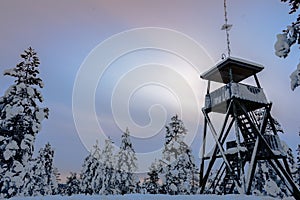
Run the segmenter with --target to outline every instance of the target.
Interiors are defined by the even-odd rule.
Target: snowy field
[[[129,194],[127,195],[111,195],[106,196],[100,195],[92,195],[94,196],[86,195],[63,196],[58,195],[54,196],[48,196],[26,197],[15,197],[10,199],[13,200],[259,200],[257,199],[266,200],[274,200],[277,198],[267,197],[252,196],[240,195],[226,195],[222,196],[218,195],[177,195],[173,196],[169,195],[165,195],[135,194]],[[285,200],[294,200],[294,198],[290,197],[289,198],[285,198]]]

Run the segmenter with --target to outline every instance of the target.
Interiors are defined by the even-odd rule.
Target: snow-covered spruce
[[[259,124],[261,124],[265,113],[265,109],[262,108],[260,109],[255,110],[254,115],[255,113],[255,117]],[[275,126],[276,131],[277,133],[281,132],[279,133],[284,133],[284,131],[281,125],[277,119],[273,118],[272,117],[273,123]],[[270,123],[271,122],[268,122],[266,128],[265,133],[268,134],[272,133],[273,131],[272,127]]]
[[[167,164],[170,164],[178,159],[179,155],[181,155],[184,151],[185,150],[187,145],[185,144],[183,140],[187,133],[187,131],[184,126],[183,122],[179,119],[177,115],[176,115],[171,118],[171,122],[166,126],[166,131],[165,142],[163,152],[163,162]]]
[[[43,98],[39,88],[43,88],[43,81],[38,77],[39,73],[39,65],[40,63],[35,51],[30,47],[21,54],[22,61],[13,68],[5,71],[4,75],[15,77],[15,83],[8,88],[4,95],[0,99],[0,172],[0,197],[11,197],[22,192],[24,184],[24,178],[30,169],[29,162],[33,153],[35,138],[41,127],[41,123],[43,119],[48,117],[48,108],[43,108],[39,106],[39,103],[43,102]]]
[[[144,179],[144,181],[142,185],[142,187],[144,190],[143,194],[144,193],[151,194],[156,194],[160,193],[159,176],[159,170],[157,166],[158,166],[156,162],[156,161],[150,166],[149,170],[148,174],[147,172],[148,177]]]
[[[292,177],[296,183],[297,181],[297,163],[296,163],[292,149],[288,146],[286,142],[282,141],[281,142],[281,143],[283,147],[283,149],[287,156],[287,162],[288,162]]]
[[[116,174],[114,150],[113,143],[110,138],[105,140],[105,145],[103,151],[100,150],[99,146],[97,141],[90,153],[85,159],[81,173],[80,179],[81,177],[80,189],[82,193],[87,194],[116,194],[118,190],[115,187],[116,180],[115,178]]]
[[[290,76],[291,82],[291,88],[293,91],[296,87],[300,86],[300,64],[298,64],[296,70],[293,72],[292,73]]]
[[[197,171],[193,155],[190,148],[184,141],[187,131],[182,121],[176,115],[171,118],[171,121],[167,127],[166,125],[166,136],[164,148],[163,153],[163,157],[160,162],[161,169],[160,170],[162,178],[163,183],[161,191],[168,194],[194,194],[197,190],[196,179],[197,175]]]
[[[103,164],[102,175],[102,185],[101,189],[99,193],[102,194],[117,194],[117,192],[115,188],[115,184],[116,180],[115,181],[116,173],[116,163],[115,159],[114,148],[112,140],[109,138],[108,137],[105,141],[105,145],[101,155],[102,155],[101,160]]]
[[[119,151],[116,156],[117,156],[116,161],[116,171],[117,169],[115,176],[115,188],[117,193],[124,194],[133,193],[135,190],[136,182],[135,178],[134,173],[137,169],[137,160],[135,152],[132,144],[130,140],[130,134],[128,129],[128,127],[124,133],[123,132],[122,139]]]
[[[73,172],[71,172],[69,176],[67,178],[66,183],[65,190],[63,195],[67,195],[69,196],[77,194],[81,193],[80,192],[80,181],[77,175],[77,173]]]
[[[54,151],[49,143],[47,143],[44,148],[40,149],[39,153],[37,158],[31,161],[31,163],[30,172],[26,174],[24,181],[23,195],[28,196],[37,196],[44,195],[42,196],[57,194],[57,190],[58,184],[56,178],[55,172],[55,168],[53,164]]]
[[[97,141],[90,153],[85,159],[83,164],[81,173],[80,178],[81,182],[80,183],[80,191],[85,194],[96,194],[96,188],[99,188],[99,184],[101,183],[97,183],[96,180],[98,177],[96,173],[97,173],[97,169],[100,162],[100,149]]]
[[[95,194],[99,194],[101,189],[102,189],[103,181],[103,174],[104,168],[103,164],[101,160],[101,151],[99,146],[98,141],[96,141],[96,145],[94,146],[94,150],[92,155],[94,158],[94,162],[92,165],[92,170],[94,167],[95,172],[93,177],[92,178],[90,184],[94,195]]]
[[[296,150],[297,154],[296,155],[296,172],[295,179],[296,183],[300,186],[300,144],[298,144],[298,146]],[[298,137],[300,137],[300,130],[298,133]]]

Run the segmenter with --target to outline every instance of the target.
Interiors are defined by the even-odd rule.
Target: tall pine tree
[[[4,75],[15,77],[15,83],[8,88],[3,97],[0,98],[0,146],[1,150],[0,157],[0,197],[11,197],[21,192],[23,185],[24,178],[27,172],[26,167],[33,154],[35,138],[41,127],[41,123],[43,119],[48,117],[48,108],[43,108],[39,107],[39,103],[43,102],[43,98],[39,89],[43,87],[43,83],[39,75],[39,66],[40,62],[35,51],[30,46],[21,56],[22,60],[16,67],[5,71]]]

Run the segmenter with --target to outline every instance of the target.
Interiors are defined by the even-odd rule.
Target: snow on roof
[[[223,60],[207,71],[205,72],[200,76],[202,79],[209,80],[226,84],[230,82],[229,70],[231,69],[232,71],[232,75],[233,81],[237,83],[253,75],[254,75],[264,69],[264,67],[260,64],[259,64],[246,60],[239,58],[229,57],[224,60]]]

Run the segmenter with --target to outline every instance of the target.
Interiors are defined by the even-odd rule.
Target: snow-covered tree
[[[79,194],[80,192],[80,182],[79,178],[78,178],[76,173],[71,172],[70,174],[71,175],[67,177],[66,184],[66,190],[65,188],[66,195],[70,196],[75,194]]]
[[[98,141],[96,141],[96,143],[90,153],[85,159],[83,165],[80,178],[81,176],[80,188],[81,192],[87,194],[94,194],[96,188],[99,188],[99,184],[101,184],[94,180],[97,179],[97,171],[100,160],[100,149],[98,143]]]
[[[253,194],[261,195],[265,195],[281,197],[289,195],[289,193],[283,181],[277,174],[268,161],[263,160],[259,160],[257,165],[256,172],[254,176],[252,187]],[[278,140],[276,145],[280,146],[280,151],[283,151],[287,156],[287,160],[292,163],[293,157],[291,151],[287,144],[283,141]],[[263,115],[265,111],[264,109],[259,109],[255,111],[255,116],[257,121],[259,125],[261,124],[263,119]],[[284,133],[281,124],[274,118],[272,118],[275,129],[277,133],[279,132]],[[270,122],[268,121],[264,134],[264,135],[268,135],[273,134],[273,129]],[[290,165],[291,171],[295,171],[295,167]]]
[[[196,181],[196,176],[197,172],[195,164],[194,159],[189,148],[187,148],[185,153],[181,154],[176,161],[173,162],[167,166],[166,171],[164,188],[168,194],[194,194],[197,190],[195,183]]]
[[[115,194],[117,193],[115,189],[115,179],[116,169],[115,164],[116,166],[115,159],[114,148],[112,140],[109,138],[105,140],[105,144],[104,148],[102,152],[102,156],[101,160],[103,164],[102,181],[102,187],[100,191],[100,194]]]
[[[263,117],[265,110],[263,109],[257,109],[254,113],[257,121],[260,125],[262,123]],[[284,133],[284,131],[281,125],[278,121],[278,120],[272,117],[273,123],[275,127],[277,133]],[[273,132],[272,126],[271,125],[269,121],[268,122],[265,130],[265,134],[269,134]]]
[[[59,183],[58,186],[58,190],[57,194],[62,195],[67,195],[67,185],[64,183]]]
[[[260,161],[258,161],[256,171],[254,175],[252,186],[252,194],[259,195],[257,196],[265,195],[266,193],[264,189],[265,181],[266,181],[264,176],[264,172],[262,166],[262,162]]]
[[[283,196],[283,194],[281,190],[278,186],[276,182],[277,181],[273,181],[275,180],[268,178],[270,179],[267,179],[264,186],[264,190],[265,190],[267,195],[273,197],[277,197],[278,199],[278,197],[282,198]]]
[[[295,161],[294,155],[292,150],[289,146],[287,150],[286,149],[287,159],[291,173],[292,177],[294,180],[295,182],[297,179],[297,163]]]
[[[300,152],[299,154],[300,150],[300,145],[298,145],[297,152],[297,166],[296,179],[295,180],[298,185],[300,185],[300,154],[299,156]]]
[[[57,167],[54,167],[54,174],[56,178],[56,182],[58,183],[61,182],[61,178],[60,177],[61,175]]]
[[[95,149],[95,153],[94,156],[96,160],[95,161],[95,173],[90,184],[91,184],[92,189],[94,194],[99,194],[101,189],[102,189],[103,183],[104,170],[104,166],[101,160],[101,151],[99,147],[98,146],[98,141]]]
[[[48,117],[48,108],[40,108],[39,103],[43,102],[43,98],[39,88],[43,88],[43,83],[39,75],[39,65],[40,63],[35,51],[30,46],[21,56],[22,60],[15,68],[9,69],[4,72],[4,75],[15,77],[15,83],[7,89],[3,97],[0,98],[0,146],[1,150],[0,157],[0,197],[10,197],[20,193],[23,186],[23,180],[25,176],[28,163],[32,156],[34,147],[35,138],[41,127],[41,123],[43,119]]]
[[[164,163],[170,164],[171,163],[177,160],[180,154],[181,155],[186,150],[187,146],[184,142],[183,140],[187,133],[187,131],[184,126],[183,122],[179,119],[177,115],[176,115],[171,118],[171,122],[166,127],[166,132],[164,148],[163,153],[163,157]]]
[[[39,66],[40,62],[35,51],[30,47],[21,54],[23,61],[19,63],[16,67],[11,69],[5,70],[4,75],[12,76],[16,78],[15,82],[16,83],[9,87],[5,94],[0,100],[1,110],[1,114],[0,118],[1,128],[18,134],[24,137],[28,134],[34,136],[38,133],[41,127],[41,123],[43,119],[48,117],[48,108],[40,108],[37,102],[43,102],[43,98],[39,88],[43,88],[44,85],[40,77],[38,77],[39,73]],[[28,154],[32,154],[32,151],[29,151]],[[29,140],[32,138],[27,138],[25,139]],[[27,144],[22,144],[25,146]]]
[[[92,182],[90,183],[94,194],[100,194],[101,189],[102,191],[103,182],[104,170],[104,166],[102,162],[98,159],[96,161],[96,168],[94,177],[92,178]]]
[[[296,150],[297,151],[296,164],[297,167],[296,176],[295,180],[298,185],[300,186],[300,144],[298,144],[298,146]],[[300,136],[300,132],[299,130],[298,136]]]
[[[166,136],[164,148],[163,153],[163,158],[161,161],[161,172],[164,177],[163,182],[163,188],[166,193],[173,194],[190,194],[196,192],[195,182],[196,176],[197,171],[193,155],[192,155],[190,147],[184,142],[184,137],[186,136],[187,132],[183,122],[176,115],[171,118],[171,121],[167,127],[166,125]]]
[[[135,184],[135,180],[134,173],[137,169],[137,160],[135,152],[132,144],[130,140],[130,134],[128,129],[128,127],[124,133],[123,132],[122,139],[119,151],[116,156],[117,156],[116,161],[116,170],[115,181],[117,191],[122,194],[131,193],[134,191]]]
[[[217,194],[220,192],[218,191],[219,187],[217,183],[216,177],[218,174],[219,169],[212,169],[208,177],[207,182],[205,186],[205,193],[210,194]]]
[[[25,195],[33,196],[40,195],[49,195],[56,194],[58,185],[56,178],[55,172],[55,168],[53,164],[54,151],[49,143],[47,143],[44,148],[40,149],[38,157],[32,161],[31,160],[31,165],[30,172],[26,174],[24,182],[25,183],[23,189],[22,193]]]
[[[277,174],[268,161],[263,160],[259,160],[257,166],[252,186],[252,194],[259,195],[266,195],[274,197],[279,197],[281,198],[285,196],[290,195],[289,194],[286,187],[284,183]]]
[[[178,171],[175,171],[173,162],[172,164],[167,165],[164,170],[165,170],[164,175],[165,173],[165,180],[162,186],[164,193],[171,194],[171,195],[175,195],[180,194],[179,191],[180,182],[178,176]]]
[[[297,43],[298,44],[300,44],[300,15],[298,14],[297,20],[290,25],[286,26],[288,27],[283,31],[283,33],[277,35],[277,40],[275,44],[275,53],[278,57],[282,57],[285,58],[289,55],[291,46],[292,46]],[[300,85],[300,64],[298,64],[297,69],[290,75],[291,83],[291,89],[293,90]],[[289,14],[291,14],[295,13],[299,8],[299,4],[300,6],[299,0],[280,0],[283,2],[288,2],[291,8]]]
[[[145,189],[145,193],[152,194],[158,194],[160,189],[159,180],[159,170],[155,161],[154,163],[152,163],[149,169],[149,172],[147,173],[148,177],[144,179],[143,186],[141,186]]]
[[[199,186],[195,183],[198,183],[197,174],[197,169],[195,163],[194,157],[190,148],[188,147],[184,153],[180,156],[178,162],[177,167],[174,168],[179,171],[178,175],[180,179],[180,185],[179,190],[181,194],[195,194],[198,188],[196,187]]]

